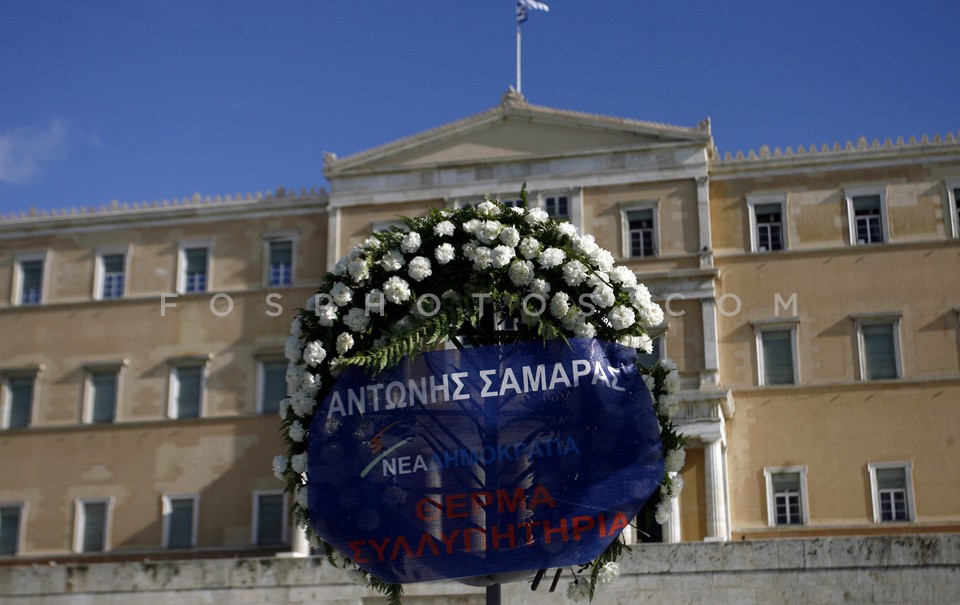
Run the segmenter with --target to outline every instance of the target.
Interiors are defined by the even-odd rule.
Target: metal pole
[[[500,583],[489,585],[486,588],[486,605],[501,605],[501,586]]]
[[[517,93],[521,93],[521,28],[518,23],[516,30],[516,89]]]

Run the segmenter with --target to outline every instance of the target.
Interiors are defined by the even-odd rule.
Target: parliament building
[[[271,458],[284,450],[276,411],[286,392],[283,346],[295,308],[303,306],[335,261],[374,231],[398,223],[398,217],[480,201],[484,195],[511,201],[526,182],[531,203],[589,233],[647,285],[666,312],[652,354],[676,360],[682,380],[681,409],[675,420],[688,439],[683,489],[670,520],[654,539],[670,542],[763,540],[804,537],[960,532],[960,141],[957,134],[720,154],[707,120],[690,128],[534,106],[511,89],[488,111],[346,157],[323,157],[329,190],[281,190],[0,216],[0,565],[137,559],[239,557],[310,552],[288,515],[289,497],[271,471]]]

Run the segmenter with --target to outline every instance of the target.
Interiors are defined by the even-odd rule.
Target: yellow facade
[[[483,195],[515,196],[525,181],[533,203],[549,209],[562,198],[569,219],[638,274],[667,310],[661,353],[678,361],[683,387],[678,424],[690,440],[679,511],[663,530],[667,541],[960,530],[960,284],[955,189],[960,190],[960,144],[952,138],[902,146],[856,146],[840,151],[719,158],[706,121],[692,129],[539,108],[510,93],[499,106],[481,114],[346,158],[325,157],[330,193],[114,209],[101,212],[0,218],[0,412],[0,479],[1,545],[16,524],[15,550],[0,556],[15,562],[72,556],[167,556],[276,552],[302,548],[294,531],[266,544],[256,535],[258,496],[282,489],[269,468],[272,456],[283,451],[275,415],[259,411],[266,364],[280,362],[294,307],[302,305],[334,262],[369,234],[406,216],[477,200]],[[193,499],[195,537],[187,550],[166,548],[171,499]],[[109,422],[92,423],[91,379],[103,371],[116,373],[116,410]],[[95,553],[81,553],[83,505],[106,502],[106,543]],[[178,368],[200,368],[199,417],[177,418],[176,399],[185,378]],[[290,283],[271,285],[271,242],[291,242]],[[123,286],[120,298],[103,300],[105,255],[123,255]],[[203,292],[185,293],[191,248],[207,250]],[[779,207],[782,249],[760,251],[768,208]],[[25,294],[37,259],[43,266],[38,304],[24,304]],[[27,426],[11,426],[22,420],[23,377],[34,377]],[[885,521],[881,499],[896,510],[902,498],[905,519]],[[871,380],[876,354],[894,376]],[[777,520],[777,502],[800,508]],[[892,488],[879,485],[904,471],[905,481]],[[650,235],[652,244],[642,256],[636,238]],[[797,492],[775,486],[798,479]],[[860,244],[858,236],[884,241]]]

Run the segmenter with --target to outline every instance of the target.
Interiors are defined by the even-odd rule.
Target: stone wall
[[[720,603],[960,603],[960,534],[935,535],[808,539],[722,543],[692,543],[638,546],[622,566],[624,573],[618,581],[599,590],[594,603],[605,605],[633,603],[681,604]],[[0,601],[6,605],[158,605],[231,604],[236,603],[354,605],[383,602],[376,593],[352,584],[343,573],[318,558],[276,558],[268,559],[226,559],[57,565],[9,566],[0,568]],[[405,604],[484,604],[484,590],[453,583],[426,583],[406,586]],[[525,581],[503,586],[503,604],[545,605],[564,602],[568,572],[552,595],[547,577],[535,593]]]

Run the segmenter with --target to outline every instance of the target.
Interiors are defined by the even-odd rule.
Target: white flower
[[[348,268],[349,273],[353,278],[355,283],[361,282],[369,277],[370,273],[370,266],[366,259],[357,258],[349,263]]]
[[[658,504],[655,513],[655,518],[656,522],[662,525],[669,520],[673,506],[673,500],[669,498],[662,498]]]
[[[326,304],[316,308],[316,315],[321,326],[328,327],[332,325],[337,318],[336,306],[331,304]]]
[[[436,248],[435,253],[435,257],[440,265],[445,265],[454,259],[456,255],[455,248],[449,243],[443,243]]]
[[[336,347],[339,354],[344,354],[352,348],[354,344],[354,340],[351,334],[345,332],[338,335],[336,342]]]
[[[549,216],[547,212],[540,208],[530,208],[526,214],[525,219],[530,225],[536,225],[541,224],[549,220]]]
[[[531,281],[530,286],[530,291],[536,294],[545,295],[550,292],[551,288],[549,283],[544,280],[540,278],[536,278]]]
[[[668,371],[675,370],[679,369],[676,363],[673,359],[668,357],[664,357],[659,361],[659,365]]]
[[[462,245],[462,250],[463,254],[466,259],[471,261],[475,260],[476,255],[476,251],[479,246],[475,243],[472,242]]]
[[[364,310],[358,307],[353,307],[344,318],[343,321],[350,329],[356,332],[363,332],[369,324],[370,318]]]
[[[639,341],[634,348],[648,354],[652,353],[653,348],[652,343],[653,341],[649,335],[644,334],[639,337]]]
[[[353,297],[353,292],[351,288],[342,282],[335,283],[330,292],[330,295],[336,305],[342,307],[350,303]]]
[[[604,284],[602,284],[595,287],[592,294],[592,301],[598,306],[602,308],[609,308],[615,303],[615,294],[613,288]]]
[[[307,452],[302,452],[304,453],[293,455],[290,459],[290,465],[293,472],[299,474],[305,472],[307,467]]]
[[[678,370],[672,369],[664,378],[664,386],[667,392],[674,395],[680,391],[680,382]]]
[[[306,391],[302,390],[296,390],[290,398],[291,402],[290,406],[297,417],[305,417],[312,413],[316,405],[316,399]]]
[[[299,388],[310,397],[314,397],[317,393],[321,384],[320,378],[316,375],[308,371],[304,372],[302,381]]]
[[[380,241],[374,236],[370,236],[362,243],[362,249],[370,251],[379,249],[380,245]]]
[[[619,283],[627,287],[632,287],[637,285],[637,281],[636,274],[628,268],[623,266],[617,266],[609,271],[609,276],[614,283]]]
[[[663,311],[658,304],[651,302],[643,306],[638,309],[641,320],[646,326],[654,326],[659,325],[663,322],[664,316]]]
[[[550,304],[550,311],[553,316],[559,319],[564,317],[570,310],[570,296],[564,292],[559,292],[552,297]]]
[[[304,368],[294,363],[289,363],[287,367],[287,371],[285,376],[287,384],[292,388],[296,389],[303,382],[303,378],[306,372]]]
[[[288,434],[293,441],[298,443],[303,441],[306,433],[306,431],[302,425],[299,420],[294,420],[290,425]]]
[[[609,271],[613,268],[614,260],[612,253],[604,249],[598,249],[596,252],[590,255],[591,262],[594,266],[603,271]]]
[[[566,256],[562,249],[551,247],[542,252],[539,257],[539,263],[542,268],[547,269],[560,265],[564,260]]]
[[[590,256],[595,253],[599,248],[595,241],[594,235],[586,234],[581,236],[574,236],[573,239],[574,248],[579,252],[585,255]]]
[[[308,495],[308,485],[299,485],[296,491],[296,504],[305,510],[308,509],[308,504],[309,500]]]
[[[295,362],[299,361],[302,353],[303,347],[302,341],[298,338],[294,336],[289,336],[285,342],[285,356],[288,361],[296,363]]]
[[[317,301],[319,294],[315,294],[310,296],[307,300],[305,304],[305,309],[309,311],[313,311],[316,307]]]
[[[421,281],[432,274],[432,271],[430,261],[426,257],[418,256],[410,261],[408,268],[409,275],[416,281]]]
[[[411,292],[408,282],[397,276],[393,276],[386,281],[384,285],[384,297],[390,302],[398,304],[410,298]]]
[[[405,253],[412,253],[417,251],[421,244],[421,235],[414,231],[406,234],[403,238],[400,248]]]
[[[563,265],[562,271],[564,280],[567,285],[574,286],[578,286],[586,280],[587,276],[587,267],[578,260],[571,260]]]
[[[511,247],[516,247],[520,241],[520,235],[518,230],[515,227],[509,226],[502,230],[499,236],[500,241],[504,244]]]
[[[634,324],[636,317],[634,311],[628,307],[617,305],[605,316],[615,330],[622,330],[628,328]]]
[[[391,249],[386,252],[379,262],[380,266],[390,273],[398,270],[404,265],[405,260],[402,254],[396,250]]]
[[[534,266],[532,262],[517,259],[512,262],[508,270],[508,274],[513,284],[519,286],[524,286],[530,283],[533,278],[534,272]]]
[[[596,327],[588,321],[586,315],[579,315],[574,326],[574,333],[576,337],[587,338],[592,338],[596,336]]]
[[[684,482],[682,478],[679,474],[673,473],[670,477],[670,485],[669,487],[665,484],[661,486],[661,493],[667,496],[674,498],[678,498],[684,486]]]
[[[598,582],[605,584],[611,583],[619,577],[621,572],[619,565],[615,562],[610,561],[604,564],[600,569],[598,573]]]
[[[476,230],[480,227],[481,223],[478,219],[470,219],[464,223],[462,227],[464,231],[471,234],[475,234]]]
[[[491,265],[492,261],[492,251],[490,248],[483,246],[477,246],[473,255],[473,264],[474,268],[480,270],[485,269]]]
[[[563,235],[573,238],[577,233],[576,227],[572,223],[566,222],[562,222],[557,225],[557,230]]]
[[[477,205],[476,207],[479,213],[489,216],[495,216],[500,215],[501,211],[499,206],[492,202],[488,200]]]
[[[322,545],[319,538],[311,531],[308,538],[311,548],[316,549],[320,549]]]
[[[668,451],[665,457],[665,472],[669,473],[672,472],[679,472],[682,468],[685,461],[685,450],[681,448],[679,449],[672,449]]]
[[[590,582],[583,578],[579,578],[569,583],[567,593],[568,598],[576,602],[584,600],[589,600],[590,596],[590,590],[589,586]]]
[[[537,239],[530,237],[526,237],[519,243],[519,250],[521,255],[528,260],[531,260],[539,255],[540,251],[540,244]]]
[[[299,339],[302,335],[302,321],[300,317],[296,317],[291,323],[291,327],[290,329],[291,335]]]
[[[515,256],[514,248],[506,245],[498,245],[491,251],[491,265],[495,268],[501,268],[507,265]]]
[[[279,403],[279,415],[281,419],[286,417],[290,409],[292,401],[290,397],[286,397],[281,399]]]
[[[272,463],[272,467],[274,474],[279,480],[285,480],[284,473],[287,469],[288,463],[288,459],[282,455],[278,455],[274,457]]]
[[[350,260],[349,256],[338,259],[335,265],[334,273],[339,276],[345,275],[347,273],[348,265]]]
[[[303,357],[304,362],[311,367],[315,367],[321,363],[326,356],[326,352],[322,345],[322,343],[318,341],[312,341],[304,348]]]
[[[497,240],[498,237],[504,226],[498,221],[488,220],[482,222],[475,233],[476,237],[485,244],[490,244]]]
[[[438,236],[452,236],[455,231],[455,225],[448,220],[444,220],[436,225],[434,228],[434,233]]]

